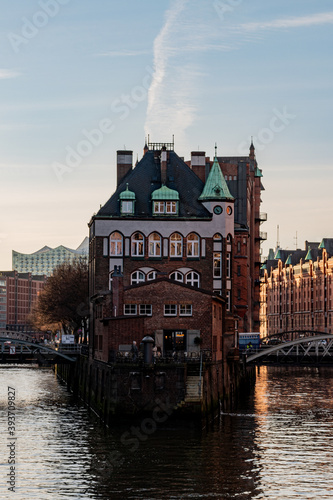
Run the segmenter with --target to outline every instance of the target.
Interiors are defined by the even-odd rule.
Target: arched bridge
[[[268,341],[265,345],[264,342],[259,349],[248,349],[244,354],[244,359],[247,363],[282,364],[286,365],[299,364],[307,366],[316,365],[333,365],[333,334],[321,332],[305,331],[294,332],[292,334],[299,333],[299,337],[292,340],[282,340],[283,336],[291,332],[283,332],[278,340],[276,335],[273,337],[278,341],[273,344]],[[272,335],[269,339],[272,340]]]
[[[4,337],[0,337],[0,364],[26,364],[37,363],[41,365],[46,364],[72,363],[76,361],[76,357],[80,352],[77,345],[75,345],[69,349],[65,353],[47,346],[46,345],[10,337],[9,335]]]

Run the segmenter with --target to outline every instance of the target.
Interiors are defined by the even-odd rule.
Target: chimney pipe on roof
[[[128,172],[132,170],[133,158],[133,151],[119,150],[117,152],[117,187],[118,187]]]

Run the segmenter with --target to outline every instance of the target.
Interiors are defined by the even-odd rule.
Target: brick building
[[[31,311],[33,305],[36,300],[38,295],[43,288],[46,280],[46,276],[33,276],[29,273],[19,273],[16,271],[2,271],[0,274],[0,328],[3,329],[7,328],[13,330],[25,331],[31,327],[27,324],[27,319]]]
[[[333,239],[325,238],[319,243],[305,241],[305,250],[296,250],[292,251],[279,249],[275,252],[274,259],[269,259],[264,266],[261,284],[261,298],[260,331],[262,336],[273,335],[280,332],[294,330],[311,330],[329,333],[333,333]]]
[[[252,144],[249,157],[225,158],[216,156],[212,162],[203,152],[193,152],[187,163],[175,153],[173,143],[147,143],[141,161],[132,168],[132,151],[117,151],[117,187],[115,193],[90,221],[89,286],[93,307],[91,323],[94,334],[94,354],[97,359],[107,360],[110,352],[147,334],[152,335],[163,353],[176,347],[188,352],[195,350],[194,337],[201,337],[202,346],[219,358],[224,340],[228,338],[228,348],[238,342],[235,336],[235,318],[241,331],[259,328],[260,221],[261,172],[257,167]]]

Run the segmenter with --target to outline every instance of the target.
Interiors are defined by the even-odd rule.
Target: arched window
[[[157,275],[156,271],[152,271],[148,273],[147,276],[147,280],[149,281],[154,280],[156,279],[156,275]]]
[[[161,255],[161,238],[159,234],[155,232],[149,235],[149,257],[160,257]]]
[[[176,272],[171,273],[169,277],[170,277],[170,279],[177,281],[182,282],[184,281],[184,277],[182,273],[178,271],[174,271]]]
[[[113,232],[110,236],[110,255],[113,256],[122,256],[123,254],[123,240],[122,235],[118,232]]]
[[[145,276],[143,272],[139,271],[136,271],[132,273],[131,278],[131,284],[137,284],[145,281]]]
[[[198,235],[194,233],[190,233],[187,237],[187,257],[199,257],[199,237]]]
[[[232,237],[230,233],[227,235],[227,243],[232,243]]]
[[[191,271],[186,275],[185,280],[186,284],[188,284],[194,287],[199,287],[200,285],[200,277],[198,273],[193,271]]]
[[[178,233],[173,233],[170,237],[170,257],[182,257],[182,247],[183,241],[182,236]]]
[[[217,233],[215,235],[214,233],[213,239],[216,241],[221,241],[222,239],[222,238],[221,234]]]
[[[144,255],[144,237],[141,233],[137,232],[136,232],[132,235],[131,242],[131,252],[132,256],[139,257],[143,257]]]

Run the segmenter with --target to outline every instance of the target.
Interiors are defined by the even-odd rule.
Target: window
[[[187,257],[199,257],[199,237],[196,233],[192,233],[187,236]]]
[[[226,294],[227,303],[226,305],[227,311],[230,311],[231,309],[231,295],[230,291],[227,291]]]
[[[217,233],[215,235],[214,233],[213,239],[216,241],[221,241],[222,239],[222,238],[221,234]]]
[[[123,254],[123,241],[122,236],[119,232],[115,232],[110,235],[110,255],[113,256],[122,256]]]
[[[176,316],[177,314],[177,305],[175,304],[165,304],[164,307],[164,315],[167,316]]]
[[[124,315],[136,315],[137,313],[137,305],[135,304],[124,304]]]
[[[112,286],[113,276],[114,271],[113,271],[109,273],[109,290],[112,290]]]
[[[131,250],[132,256],[139,256],[143,257],[144,255],[144,238],[142,234],[138,232],[137,232],[132,235],[131,242]]]
[[[182,236],[178,233],[173,233],[170,238],[170,257],[182,257]]]
[[[231,254],[229,253],[227,253],[227,258],[226,267],[227,265],[226,272],[227,278],[231,278]]]
[[[222,275],[222,257],[221,252],[214,252],[213,255],[213,274],[214,278],[220,278]]]
[[[170,274],[170,279],[177,281],[182,282],[184,281],[184,277],[182,273],[177,271]]]
[[[177,202],[173,201],[167,201],[165,207],[167,215],[168,214],[176,214],[177,212]]]
[[[186,276],[186,284],[188,284],[194,287],[199,287],[200,283],[200,278],[198,273],[191,271],[193,272],[189,272]]]
[[[241,251],[241,244],[238,240],[237,245],[237,252],[240,253]]]
[[[154,203],[154,214],[164,214],[164,202],[156,201]]]
[[[161,255],[161,238],[159,234],[157,233],[152,233],[149,237],[149,257],[160,257]]]
[[[230,233],[227,235],[227,243],[232,243],[232,237]]]
[[[142,315],[147,315],[151,316],[152,314],[152,305],[148,304],[140,304],[139,307],[139,314]]]
[[[148,273],[147,276],[147,280],[150,281],[156,279],[156,273],[157,275],[156,271],[152,271]]]
[[[132,273],[131,278],[131,284],[137,284],[145,281],[145,276],[143,272],[139,271],[136,271]]]
[[[192,305],[190,304],[180,304],[179,307],[179,315],[182,316],[192,316]]]
[[[122,201],[121,204],[121,213],[124,214],[133,214],[133,201]]]

